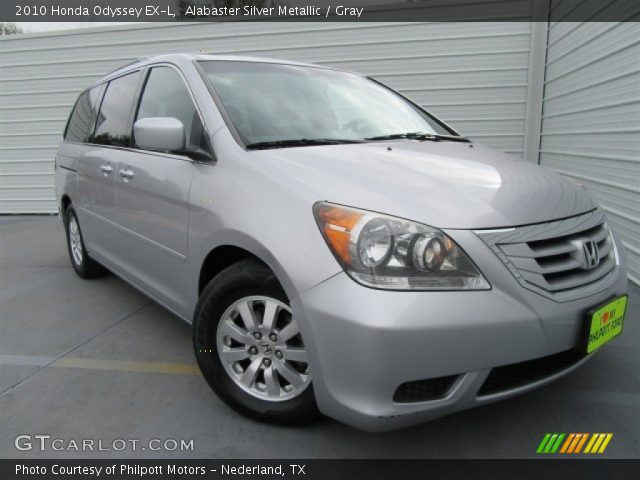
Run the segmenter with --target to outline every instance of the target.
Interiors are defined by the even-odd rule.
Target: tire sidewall
[[[72,266],[76,272],[82,276],[87,275],[86,266],[87,254],[81,229],[76,213],[71,205],[66,209],[65,220],[65,229],[67,241],[67,248]],[[71,246],[71,242],[69,229],[70,221],[72,217],[74,218],[78,229],[82,251],[82,261],[80,264],[76,263]]]
[[[270,297],[289,305],[288,299],[273,275],[257,276],[255,271],[240,272],[227,276],[223,276],[224,272],[212,280],[202,293],[194,318],[194,347],[197,360],[204,377],[211,387],[228,405],[246,415],[264,421],[279,423],[304,423],[317,415],[317,410],[312,383],[298,396],[289,400],[271,402],[254,397],[244,391],[230,378],[219,357],[216,338],[218,326],[227,308],[241,298],[260,295]]]

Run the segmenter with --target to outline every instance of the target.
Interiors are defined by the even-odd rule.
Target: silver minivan
[[[137,61],[103,77],[80,95],[71,114],[56,157],[57,200],[67,235],[71,265],[83,279],[111,271],[193,326],[194,353],[206,381],[227,404],[252,418],[284,424],[301,424],[323,414],[369,431],[390,430],[526,392],[571,372],[622,331],[627,298],[624,253],[601,210],[582,186],[533,164],[487,148],[464,137],[404,96],[368,77],[323,67],[276,60],[204,55],[166,55]]]

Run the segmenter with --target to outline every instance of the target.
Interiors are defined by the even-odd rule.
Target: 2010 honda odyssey
[[[472,142],[403,96],[368,77],[327,68],[282,61],[203,55],[170,55],[140,60],[104,77],[81,94],[73,110],[56,157],[57,198],[67,234],[71,264],[86,279],[110,270],[192,325],[195,354],[206,381],[228,405],[254,418],[281,423],[303,423],[322,413],[356,427],[372,431],[392,429],[522,393],[570,372],[621,331],[626,303],[624,255],[601,210],[582,187],[547,170]]]

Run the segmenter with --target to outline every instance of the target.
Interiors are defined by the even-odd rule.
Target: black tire
[[[104,275],[108,272],[104,267],[91,258],[86,250],[79,222],[72,205],[69,205],[65,212],[65,229],[68,251],[72,267],[79,276],[85,279],[96,278]],[[72,243],[70,229],[70,223],[74,220],[78,230],[79,244],[81,248],[81,260],[77,260],[72,250]]]
[[[225,269],[213,278],[201,294],[194,317],[193,339],[196,357],[204,377],[210,386],[227,405],[246,416],[259,421],[283,425],[302,425],[312,422],[320,416],[315,400],[312,384],[308,385],[299,395],[288,400],[278,401],[270,401],[257,398],[242,390],[227,373],[217,352],[216,336],[219,323],[224,313],[234,302],[245,297],[258,295],[273,298],[287,305],[289,301],[275,276],[265,264],[253,259],[245,259]]]

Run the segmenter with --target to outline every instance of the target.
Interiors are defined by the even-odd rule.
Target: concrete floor
[[[0,458],[164,457],[223,458],[379,458],[534,457],[537,446],[545,432],[612,432],[614,436],[604,455],[609,458],[639,458],[640,449],[640,422],[639,289],[630,285],[631,301],[623,335],[571,376],[524,396],[446,417],[417,427],[384,434],[366,434],[328,419],[306,428],[280,428],[253,422],[231,411],[213,394],[195,368],[189,326],[112,275],[88,282],[76,276],[69,264],[62,229],[56,216],[0,217],[0,426]],[[193,452],[60,452],[16,451],[13,442],[18,434],[46,434],[67,440],[102,439],[107,445],[114,439],[194,439]]]

